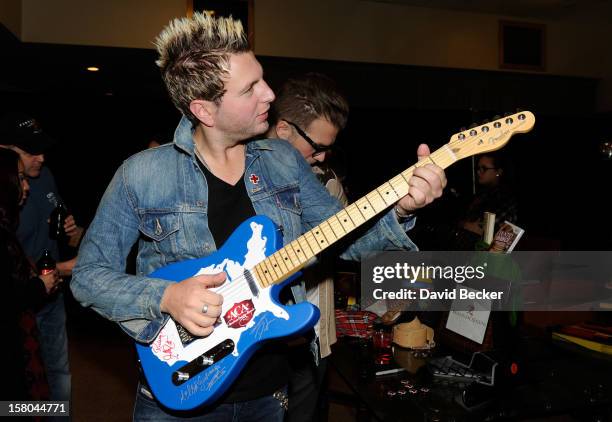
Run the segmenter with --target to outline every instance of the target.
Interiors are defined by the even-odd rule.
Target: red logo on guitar
[[[231,328],[240,328],[246,326],[252,318],[255,310],[252,300],[248,299],[241,302],[234,304],[232,308],[229,309],[223,317],[227,325]]]

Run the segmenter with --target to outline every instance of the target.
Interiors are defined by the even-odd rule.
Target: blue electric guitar
[[[221,316],[211,336],[194,338],[182,327],[170,319],[151,344],[136,344],[139,358],[149,385],[157,400],[165,407],[176,410],[188,410],[214,403],[230,386],[252,355],[263,342],[300,333],[313,327],[318,319],[320,310],[307,302],[285,307],[278,302],[279,291],[321,251],[395,203],[408,193],[408,181],[416,167],[433,162],[444,169],[462,158],[502,148],[514,134],[528,132],[533,127],[535,119],[532,113],[525,111],[453,135],[449,143],[346,208],[283,247],[280,232],[268,217],[256,216],[242,223],[216,253],[203,258],[189,260],[169,265],[154,272],[149,276],[174,281],[180,281],[198,274],[213,274],[225,271],[229,278],[221,287],[212,289],[224,297]]]

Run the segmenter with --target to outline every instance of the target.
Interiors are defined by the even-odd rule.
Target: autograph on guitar
[[[207,337],[193,337],[182,327],[169,319],[151,344],[136,344],[141,365],[152,392],[160,403],[170,409],[185,410],[212,404],[229,388],[249,359],[263,342],[304,332],[314,326],[319,316],[319,310],[308,302],[285,307],[278,302],[279,291],[288,283],[320,252],[394,204],[408,192],[408,181],[417,167],[433,162],[444,169],[459,160],[473,155],[496,150],[504,146],[513,135],[530,131],[535,123],[535,117],[531,112],[523,111],[453,135],[449,143],[328,219],[283,247],[280,231],[270,219],[260,215],[249,219],[240,225],[217,252],[206,257],[179,262],[153,272],[150,276],[177,282],[199,274],[213,274],[225,271],[228,276],[225,284],[212,290],[224,297],[221,316],[212,334]]]

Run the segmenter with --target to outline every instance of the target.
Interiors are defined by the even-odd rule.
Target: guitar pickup
[[[172,381],[174,385],[178,386],[184,383],[196,375],[220,360],[234,351],[235,347],[235,344],[233,340],[227,339],[217,345],[177,370],[172,375]]]

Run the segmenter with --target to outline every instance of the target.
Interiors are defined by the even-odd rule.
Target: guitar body
[[[302,333],[313,327],[319,319],[319,309],[309,303],[302,303],[291,306],[284,306],[279,303],[279,293],[298,273],[279,284],[263,288],[245,276],[244,270],[249,270],[283,246],[280,232],[269,218],[264,216],[255,216],[242,223],[216,253],[203,258],[193,259],[172,264],[154,272],[149,276],[178,282],[198,274],[213,274],[225,271],[229,277],[223,285],[213,290],[225,297],[220,320],[210,336],[203,338],[192,338],[170,318],[151,344],[135,344],[145,376],[153,394],[162,405],[173,410],[188,410],[211,404],[228,389],[256,350],[266,341]]]

